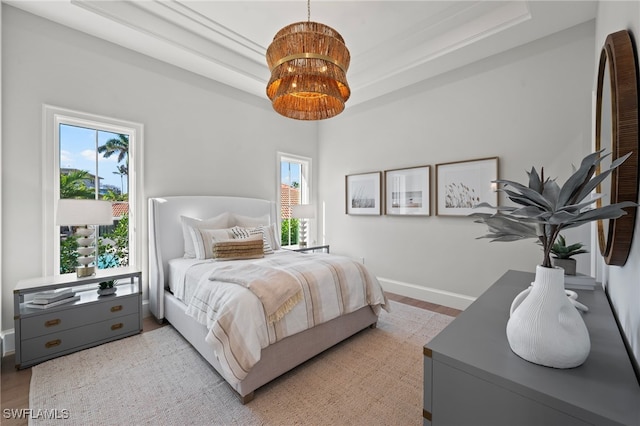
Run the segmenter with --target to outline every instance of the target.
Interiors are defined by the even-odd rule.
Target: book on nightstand
[[[594,290],[596,285],[596,281],[593,277],[583,274],[578,273],[575,275],[565,275],[565,288],[573,290]]]
[[[71,297],[75,295],[75,291],[71,288],[62,288],[58,289],[40,292],[34,294],[31,303],[38,304],[47,304]]]
[[[40,304],[31,302],[25,303],[25,307],[29,308],[42,309],[47,309],[53,307],[58,306],[76,301],[80,299],[80,295],[71,295],[71,296],[52,302],[45,304]]]

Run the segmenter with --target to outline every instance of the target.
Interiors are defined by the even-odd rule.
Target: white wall
[[[18,280],[42,275],[42,173],[41,111],[44,103],[100,115],[143,123],[145,127],[144,157],[144,198],[163,195],[198,194],[220,194],[275,199],[277,187],[276,151],[282,151],[317,158],[317,123],[300,122],[283,118],[274,113],[267,99],[263,100],[76,31],[67,28],[3,4],[2,27],[3,35],[2,66],[3,87],[2,218],[2,330],[13,329],[12,290]],[[142,229],[142,243],[146,245],[146,229]]]
[[[319,186],[319,201],[325,204],[326,214],[324,232],[333,252],[363,258],[387,290],[441,304],[464,308],[509,269],[533,271],[542,259],[541,249],[531,240],[508,243],[490,243],[487,239],[476,240],[487,228],[465,217],[444,217],[350,216],[345,214],[345,175],[423,165],[432,165],[432,214],[435,214],[435,167],[436,163],[499,156],[499,177],[526,182],[526,170],[544,165],[547,176],[557,177],[561,184],[571,173],[571,164],[577,164],[591,149],[591,99],[593,64],[594,22],[589,22],[406,89],[366,105],[354,107],[320,127]],[[583,226],[573,233],[566,233],[569,239],[590,243],[590,229]],[[589,272],[590,262],[589,255],[579,255],[580,271]]]
[[[638,363],[640,363],[640,220],[637,219],[630,254],[626,264],[622,267],[614,266],[606,266],[603,274],[605,282],[612,304]],[[625,29],[631,31],[636,51],[636,59],[638,55],[638,43],[640,39],[640,2],[600,2],[597,15],[594,59],[592,65],[594,72],[593,90],[596,90],[597,83],[596,79],[601,49],[608,34]]]

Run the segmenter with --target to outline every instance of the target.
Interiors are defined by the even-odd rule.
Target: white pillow
[[[270,215],[266,215],[255,217],[246,216],[235,214],[233,214],[233,225],[247,228],[251,228],[256,227],[262,225],[270,225]]]
[[[266,238],[270,239],[270,245],[273,250],[279,250],[281,247],[280,240],[280,236],[277,232],[277,227],[275,223],[274,223],[269,226],[262,226],[265,237]]]
[[[262,238],[263,242],[263,250],[264,254],[269,254],[273,253],[273,249],[271,243],[271,238],[267,229],[270,227],[259,226],[251,228],[247,228],[235,226],[230,230],[234,239],[247,239],[253,236],[258,235]]]
[[[234,238],[229,229],[207,229],[190,227],[190,233],[193,239],[195,252],[195,258],[200,260],[213,258],[213,253],[212,248],[214,243],[218,241],[225,241]]]
[[[181,216],[182,227],[183,231],[184,249],[184,258],[194,258],[196,257],[194,241],[190,231],[191,227],[196,228],[219,229],[229,228],[230,214],[226,212],[217,216],[204,220],[185,216]]]

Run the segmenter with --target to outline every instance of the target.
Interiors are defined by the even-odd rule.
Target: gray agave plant
[[[545,178],[543,167],[539,175],[534,167],[527,173],[529,178],[528,186],[508,180],[495,180],[497,184],[502,184],[505,188],[497,190],[505,193],[517,206],[492,206],[486,203],[480,203],[475,207],[489,207],[496,210],[496,214],[472,213],[476,223],[485,223],[488,227],[489,233],[477,238],[490,238],[494,241],[513,241],[529,238],[537,238],[544,251],[542,267],[552,267],[550,253],[556,239],[562,230],[574,227],[597,220],[615,219],[627,213],[623,208],[638,207],[638,203],[627,201],[592,209],[593,203],[602,196],[592,194],[593,190],[632,154],[630,153],[612,162],[609,169],[595,175],[598,166],[605,157],[602,150],[584,157],[579,168],[574,172],[561,188],[554,179]]]

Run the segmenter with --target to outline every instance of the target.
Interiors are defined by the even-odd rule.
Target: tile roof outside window
[[[281,213],[282,219],[291,219],[291,206],[300,204],[300,192],[299,188],[294,188],[290,186],[285,184],[281,184]]]
[[[112,205],[113,217],[115,218],[119,218],[123,216],[124,215],[129,213],[129,203],[127,202],[114,202]]]

